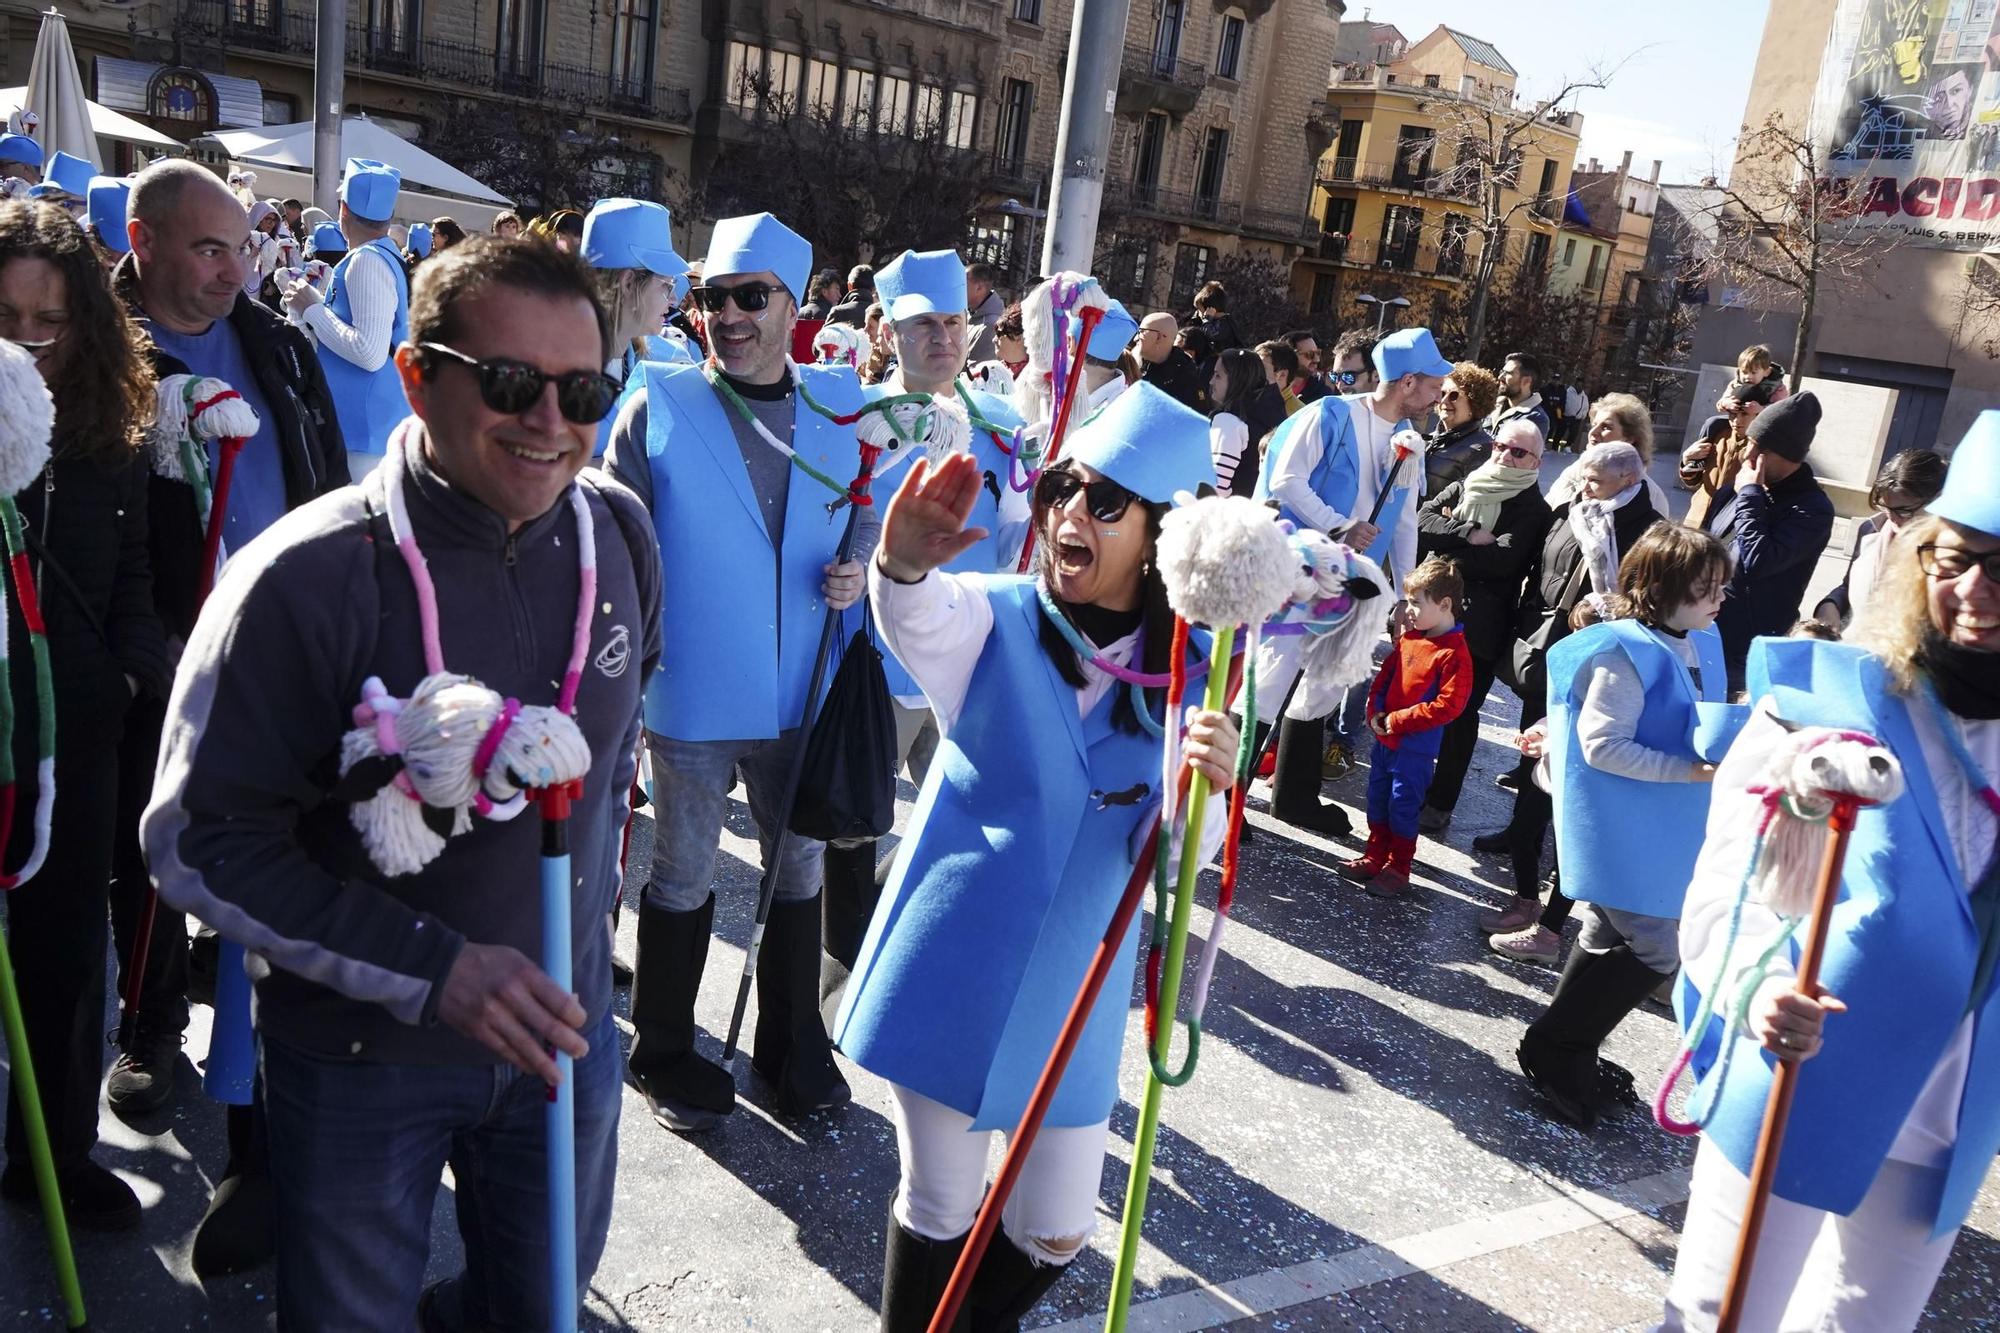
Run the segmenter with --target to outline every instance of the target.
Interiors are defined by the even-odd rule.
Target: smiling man
[[[645,724],[653,761],[656,832],[651,879],[642,902],[632,1003],[631,1072],[659,1123],[680,1133],[708,1130],[735,1107],[730,1074],[695,1051],[694,1007],[714,921],[713,873],[733,774],[740,772],[766,857],[777,842],[787,781],[802,731],[808,684],[826,614],[859,602],[881,510],[865,506],[852,559],[835,563],[847,513],[830,511],[860,467],[855,427],[831,419],[860,410],[859,379],[846,367],[793,367],[788,355],[799,304],[812,270],[811,245],[770,214],[719,221],[692,295],[703,316],[712,363],[699,367],[645,363],[645,389],[629,398],[613,428],[605,462],[649,507],[668,580],[661,618],[677,649],[647,686]],[[817,841],[791,838],[778,873],[757,976],[758,1011],[752,1069],[774,1087],[779,1110],[798,1115],[846,1102],[852,1094],[834,1063],[818,1007],[820,921]]]
[[[619,885],[618,836],[633,775],[642,688],[659,657],[660,564],[643,509],[625,489],[584,468],[617,388],[605,375],[607,320],[579,263],[544,243],[476,239],[424,264],[396,365],[412,411],[393,431],[388,459],[363,482],[311,503],[238,553],[205,606],[180,666],[144,842],[164,900],[211,923],[254,955],[276,1210],[279,1322],[292,1329],[548,1327],[543,1110],[555,1046],[575,1056],[577,1273],[587,1287],[609,1229],[621,1076],[612,1013],[608,931],[578,928],[572,962],[575,993],[563,991],[531,960],[541,954],[539,819],[475,820],[418,872],[390,876],[375,865],[352,819],[360,788],[337,789],[342,747],[370,680],[405,700],[432,671],[426,639],[444,666],[514,701],[549,707],[581,646],[575,717],[592,757],[571,821],[574,921],[599,922]],[[449,1163],[460,1203],[467,1269],[421,1294],[435,1192]],[[585,581],[580,523],[595,537],[595,593]]]

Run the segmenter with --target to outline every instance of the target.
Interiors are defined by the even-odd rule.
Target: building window
[[[1442,276],[1461,276],[1465,272],[1469,237],[1471,229],[1471,218],[1463,214],[1446,214],[1439,242],[1436,272]]]
[[[1156,73],[1171,75],[1178,60],[1186,8],[1186,0],[1160,0],[1152,56],[1152,68]]]
[[[1041,0],[1014,0],[1013,16],[1016,20],[1037,25],[1041,22]]]
[[[847,72],[844,100],[844,116],[849,127],[857,132],[865,132],[873,126],[877,87],[877,74],[873,71],[850,68]]]
[[[165,68],[155,74],[148,89],[147,102],[149,115],[159,119],[169,120],[205,129],[216,125],[215,95],[211,86],[199,73],[187,68]]]
[[[913,137],[928,139],[934,136],[942,139],[945,131],[945,110],[946,95],[944,89],[934,84],[920,83],[916,86],[912,124]]]
[[[294,96],[266,91],[262,95],[263,123],[268,126],[293,124],[298,122],[298,103]]]
[[[1426,74],[1424,77],[1424,87],[1431,89],[1437,89],[1441,87],[1441,77],[1437,74]]]
[[[944,135],[946,143],[952,148],[970,150],[975,146],[976,140],[979,102],[976,93],[958,89],[951,96]]]
[[[1185,308],[1191,304],[1194,294],[1207,279],[1213,263],[1213,250],[1207,246],[1182,242],[1176,249],[1174,274],[1168,305],[1177,309]]]
[[[1526,265],[1531,272],[1539,274],[1547,268],[1551,248],[1549,235],[1541,232],[1534,232],[1529,235],[1525,258]]]
[[[1354,181],[1360,140],[1364,124],[1361,120],[1342,120],[1336,148],[1333,176],[1335,180]]]
[[[228,0],[227,10],[229,23],[236,26],[267,27],[276,25],[279,20],[278,0]]]
[[[1423,209],[1393,204],[1385,210],[1378,261],[1380,267],[1410,272],[1416,268],[1423,221]]]
[[[727,44],[725,63],[725,97],[727,104],[747,116],[759,112],[767,84],[764,73],[764,54],[761,48],[742,41],[732,41]]]
[[[1012,215],[996,213],[983,213],[975,216],[968,231],[965,246],[965,255],[970,262],[991,264],[1005,271],[1012,271],[1011,259],[1014,247],[1016,218]]]
[[[800,92],[804,61],[800,55],[788,51],[772,50],[767,53],[767,99],[775,105],[781,115],[795,115],[800,105]]]
[[[1430,178],[1435,137],[1435,130],[1429,127],[1404,125],[1400,127],[1396,160],[1392,172],[1392,185],[1404,188],[1420,188]]]
[[[836,124],[838,116],[838,102],[840,82],[840,70],[835,62],[814,58],[808,62],[806,102],[810,115],[817,121]]]
[[[1598,288],[1602,280],[1601,261],[1605,252],[1601,247],[1593,247],[1590,252],[1583,284],[1586,289],[1593,290]]]
[[[373,54],[407,54],[414,50],[420,27],[419,0],[366,0],[365,8],[368,49]]]
[[[1308,313],[1317,315],[1329,313],[1336,308],[1339,288],[1338,275],[1333,273],[1319,273],[1314,276],[1309,302]]]
[[[1567,268],[1574,264],[1577,245],[1576,237],[1566,238],[1561,262],[1563,267]]]
[[[1237,79],[1246,22],[1242,16],[1234,14],[1225,14],[1222,19],[1218,45],[1216,72],[1218,77],[1232,80]]]
[[[1206,135],[1200,165],[1196,190],[1198,207],[1205,216],[1214,216],[1223,188],[1229,144],[1229,131],[1222,128],[1210,128]]]
[[[1168,117],[1163,113],[1156,112],[1148,114],[1141,129],[1134,176],[1134,193],[1138,202],[1149,205],[1153,202],[1160,183],[1160,174],[1168,128]]]
[[[879,81],[878,105],[876,128],[878,133],[905,136],[911,133],[910,117],[912,90],[911,80],[903,76],[883,75]]]
[[[1328,198],[1323,214],[1322,230],[1325,235],[1347,237],[1353,228],[1357,201],[1351,198]]]
[[[658,28],[658,0],[615,0],[612,40],[612,74],[614,95],[633,98],[645,98],[649,93],[653,80]]]
[[[1033,84],[1024,80],[1008,79],[1004,84],[1002,122],[996,149],[1001,162],[1011,170],[1018,171],[1026,160],[1029,147],[1034,88]]]
[[[498,0],[497,13],[496,67],[499,74],[520,79],[532,79],[539,75],[542,58],[546,16],[544,0]]]

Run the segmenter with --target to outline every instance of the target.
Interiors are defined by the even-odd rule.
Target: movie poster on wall
[[[1824,151],[1830,177],[1863,181],[1857,227],[1888,232],[1911,245],[1974,250],[2000,245],[2000,0],[1840,0],[1814,99],[1814,135]]]

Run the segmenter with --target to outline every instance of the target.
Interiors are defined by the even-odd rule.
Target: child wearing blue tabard
[[[1699,704],[1721,705],[1726,685],[1720,645],[1711,628],[1730,576],[1728,549],[1706,532],[1658,522],[1634,543],[1619,565],[1619,583],[1633,617],[1592,626],[1561,641],[1549,652],[1548,764],[1564,890],[1585,906],[1581,931],[1547,1011],[1526,1030],[1516,1055],[1522,1069],[1562,1120],[1589,1130],[1610,1094],[1629,1085],[1629,1076],[1611,1066],[1609,1085],[1600,1076],[1599,1045],[1627,1014],[1674,973],[1680,963],[1676,941],[1680,903],[1693,863],[1715,768],[1695,748]]]
[[[1173,620],[1152,557],[1159,520],[1175,493],[1213,482],[1206,421],[1153,386],[1139,383],[1071,435],[1064,459],[1040,475],[1034,496],[1039,570],[1033,578],[943,572],[941,567],[984,535],[965,526],[983,485],[972,457],[917,461],[889,508],[869,584],[885,638],[928,696],[944,735],[880,905],[871,922],[833,1032],[844,1054],[892,1084],[900,1163],[886,1250],[881,1326],[889,1333],[925,1329],[983,1197],[991,1132],[1016,1125],[1126,883],[1159,802],[1164,744],[1154,733],[1163,693],[1129,677],[1168,670]],[[1092,1232],[1128,1007],[1129,972],[1112,978],[1095,1005],[967,1297],[971,1329],[1010,1329],[1057,1280]],[[1187,733],[1189,762],[1223,788],[1231,784],[1237,729],[1225,713],[1193,711]],[[1220,816],[1200,831],[1203,857],[1221,842]],[[1137,922],[1121,950],[1131,957]]]
[[[1741,1223],[1775,1061],[1802,1062],[1739,1326],[1743,1333],[1783,1329],[1906,1330],[1915,1327],[2000,1145],[2000,842],[2000,411],[1985,411],[1953,454],[1943,493],[1891,548],[1870,604],[1841,643],[1762,638],[1752,645],[1747,672],[1756,710],[1716,774],[1708,836],[1686,896],[1681,932],[1686,987],[1718,987],[1726,1009],[1744,1004],[1746,1027],[1704,1031],[1696,1062],[1701,1082],[1688,1107],[1704,1130],[1662,1329],[1714,1330]],[[1793,992],[1801,938],[1780,945],[1767,971],[1755,967],[1785,927],[1766,906],[1737,898],[1763,807],[1758,794],[1790,726],[1849,728],[1877,737],[1903,765],[1901,799],[1859,812],[1846,854],[1815,999]],[[1697,1009],[1683,993],[1683,1023]]]

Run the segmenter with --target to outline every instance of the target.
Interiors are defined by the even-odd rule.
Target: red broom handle
[[[985,1196],[927,1333],[949,1333],[967,1297],[973,1279],[997,1229],[1004,1206],[1020,1176],[1032,1146],[1111,969],[1118,957],[1119,947],[1150,885],[1160,837],[1160,819],[1156,817],[1124,892],[1092,958],[1091,963],[1005,1153],[996,1180]],[[1241,657],[1232,663],[1231,696],[1240,682]],[[1190,771],[1184,765],[1179,776],[1180,791],[1186,793]],[[1169,717],[1166,725],[1175,725],[1177,719]]]
[[[213,585],[229,495],[237,459],[247,440],[240,438],[224,438],[220,443],[217,473],[211,501],[211,510],[204,546],[204,557],[198,585],[197,609],[204,602]]]
[[[1057,460],[1075,402],[1081,390],[1086,348],[1093,333],[1105,313],[1102,308],[1086,307],[1080,314],[1081,328],[1064,398],[1052,429],[1047,449],[1039,467],[1045,469]],[[1034,526],[1030,524],[1017,565],[1017,573],[1027,573],[1030,569],[1035,540]]]
[[[1737,1333],[1751,1279],[1756,1249],[1776,1171],[1799,1074],[1799,1063],[1780,1059],[1776,1066],[1750,1177],[1750,1191],[1717,1327],[1719,1333]],[[1832,832],[1816,885],[1807,938],[1793,990],[1798,994],[1817,998],[1817,981],[1825,950],[1831,913],[1836,901],[1849,839],[1860,803],[1853,797],[1839,796],[1828,820]]]

